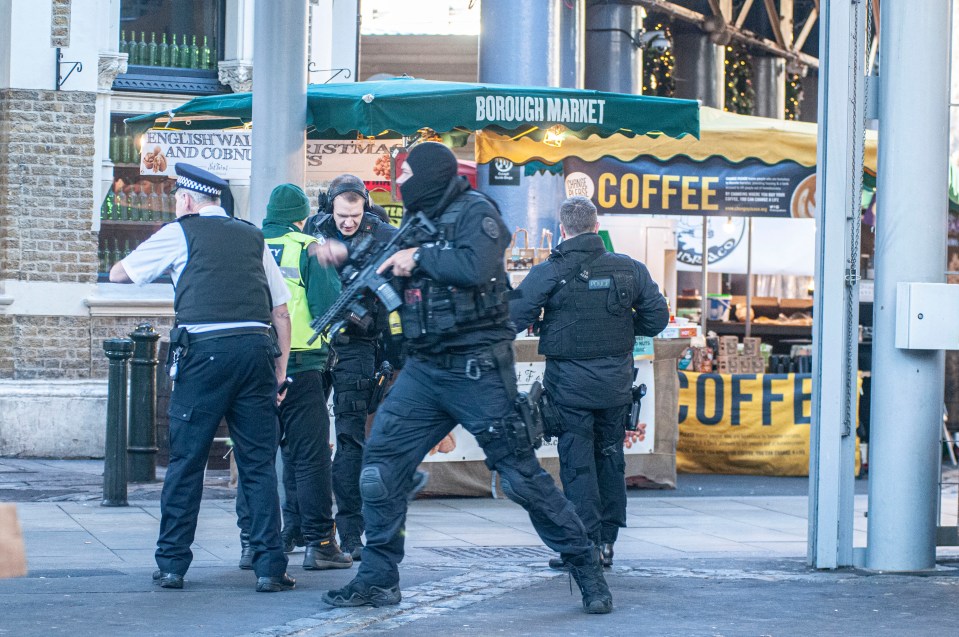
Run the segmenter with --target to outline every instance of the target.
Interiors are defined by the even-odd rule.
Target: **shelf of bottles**
[[[215,38],[211,45],[209,35],[200,36],[188,34],[174,34],[161,33],[157,42],[157,32],[151,32],[148,41],[146,31],[139,31],[139,41],[137,41],[137,32],[131,30],[129,42],[126,38],[126,31],[122,30],[119,45],[119,52],[128,54],[128,65],[134,65],[205,70],[215,70],[217,67]]]
[[[173,193],[174,181],[163,177],[140,177],[137,164],[116,166],[114,183],[101,204],[99,242],[98,246],[99,280],[106,281],[112,265],[127,255],[165,223],[175,220],[175,199]]]

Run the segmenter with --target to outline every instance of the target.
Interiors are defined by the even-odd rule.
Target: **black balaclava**
[[[458,169],[457,161],[453,153],[444,145],[437,142],[425,142],[415,146],[406,159],[412,171],[412,176],[400,186],[403,202],[407,209],[413,211],[429,211],[439,203],[451,180],[456,176]]]

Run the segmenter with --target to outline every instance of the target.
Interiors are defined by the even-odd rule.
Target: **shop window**
[[[218,62],[223,59],[223,20],[225,13],[225,0],[121,0],[119,52],[129,54],[127,73],[118,75],[112,87],[117,90],[148,91],[200,95],[228,91],[217,80]]]
[[[139,139],[127,132],[122,119],[130,115],[113,113],[111,117],[111,132],[109,148],[110,159],[114,162],[114,179],[101,204],[98,252],[98,281],[108,281],[110,267],[129,253],[164,224],[175,219],[175,203],[173,193],[174,181],[164,176],[140,176],[140,156]]]

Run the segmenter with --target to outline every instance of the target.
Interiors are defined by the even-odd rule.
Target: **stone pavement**
[[[928,573],[884,575],[855,570],[815,571],[805,565],[807,522],[805,479],[681,475],[677,491],[630,491],[628,527],[620,532],[614,567],[607,576],[614,595],[615,612],[605,617],[582,614],[578,592],[567,576],[544,567],[551,554],[536,537],[524,511],[508,500],[451,498],[418,500],[410,507],[406,561],[401,565],[403,603],[391,608],[329,609],[319,600],[323,591],[346,584],[356,570],[308,572],[301,569],[302,551],[291,554],[289,571],[298,581],[296,591],[272,595],[255,594],[252,574],[235,568],[239,550],[232,496],[225,472],[209,472],[194,550],[195,558],[182,592],[159,589],[150,584],[159,514],[158,485],[131,485],[129,507],[101,508],[102,462],[0,459],[0,500],[16,501],[27,546],[30,576],[0,582],[0,636],[92,635],[319,636],[351,634],[550,635],[921,635],[953,632],[959,595],[959,549],[939,548],[937,570]],[[943,490],[943,525],[956,525],[957,490],[953,483]],[[856,495],[856,546],[866,544],[865,495]],[[954,483],[955,470],[943,474]]]

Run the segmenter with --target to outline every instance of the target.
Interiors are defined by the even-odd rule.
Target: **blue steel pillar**
[[[950,0],[926,0],[921,3],[893,0],[881,4],[879,116],[878,203],[876,238],[872,404],[869,455],[869,508],[866,568],[887,571],[908,571],[934,568],[936,555],[938,479],[944,379],[944,352],[896,348],[897,283],[904,282],[944,282],[946,259],[948,137]]]
[[[479,82],[535,86],[582,88],[583,29],[584,11],[582,0],[525,0],[519,3],[512,0],[484,0],[481,6],[481,29],[479,52]],[[528,228],[531,241],[537,240],[542,229],[549,229],[558,237],[558,207],[565,197],[563,175],[543,175],[525,176],[521,168],[519,186],[489,186],[490,165],[478,165],[477,177],[479,188],[497,202],[511,231],[518,227]]]
[[[641,9],[637,5],[605,4],[590,4],[586,10],[586,28],[585,47],[586,63],[585,88],[596,90],[629,94],[640,94],[642,86],[642,51],[633,44],[630,35],[634,35],[642,26]]]

